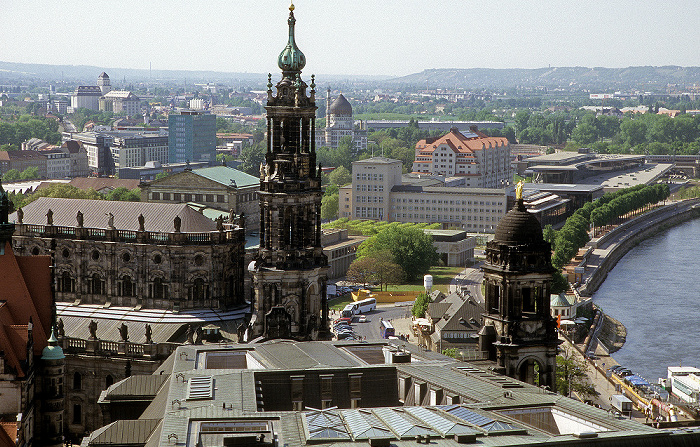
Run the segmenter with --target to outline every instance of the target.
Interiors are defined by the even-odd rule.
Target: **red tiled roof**
[[[504,137],[489,137],[477,130],[472,132],[479,136],[469,138],[456,130],[452,130],[438,139],[428,141],[424,139],[419,141],[416,145],[416,152],[422,155],[429,155],[439,146],[444,144],[451,148],[456,153],[469,154],[482,149],[508,145],[508,140]]]
[[[33,324],[34,353],[39,356],[47,343],[50,331],[52,296],[50,267],[51,261],[49,256],[16,256],[12,250],[11,244],[7,241],[4,254],[0,256],[0,269],[3,273],[0,277],[0,301],[4,301],[4,305],[0,309],[0,347],[5,351],[6,359],[18,362],[26,358],[27,325],[31,317]],[[20,372],[22,367],[18,364],[13,366]]]
[[[15,447],[19,425],[19,422],[0,422],[0,427],[2,428],[0,431],[0,447]]]

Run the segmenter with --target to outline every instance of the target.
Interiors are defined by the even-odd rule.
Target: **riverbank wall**
[[[608,274],[625,254],[642,241],[681,223],[700,217],[700,199],[692,199],[681,202],[677,202],[661,207],[637,217],[621,225],[599,238],[591,240],[587,245],[591,248],[581,265],[586,270],[584,276],[585,280],[578,290],[581,296],[591,296],[605,280]],[[591,267],[589,259],[597,256],[597,265]],[[595,253],[604,245],[608,246],[605,253]]]

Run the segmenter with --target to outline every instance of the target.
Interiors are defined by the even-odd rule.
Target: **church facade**
[[[326,296],[328,262],[321,245],[321,170],[316,165],[315,138],[315,84],[313,74],[309,86],[300,77],[306,62],[305,57],[296,44],[294,34],[295,19],[291,5],[288,21],[290,39],[278,59],[278,65],[282,71],[282,78],[276,85],[274,94],[271,74],[268,82],[267,123],[267,150],[264,163],[260,169],[260,239],[259,250],[249,268],[253,278],[254,297],[253,310],[245,339],[266,338],[320,339],[328,336],[328,307]]]

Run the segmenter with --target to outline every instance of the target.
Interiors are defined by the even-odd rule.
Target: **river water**
[[[656,382],[657,377],[667,377],[667,367],[680,365],[700,367],[700,218],[677,226],[644,241],[630,251],[620,260],[594,295],[592,300],[607,314],[623,323],[627,329],[627,337],[623,348],[613,355],[616,361],[650,381]]]

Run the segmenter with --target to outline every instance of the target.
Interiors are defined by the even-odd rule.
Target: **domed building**
[[[559,343],[556,331],[556,323],[550,313],[550,290],[554,269],[551,263],[551,245],[544,240],[540,224],[536,217],[527,211],[523,202],[521,185],[516,192],[516,204],[499,223],[493,240],[486,244],[486,262],[484,266],[485,305],[484,324],[479,336],[480,351],[488,352],[489,359],[496,362],[499,372],[525,382],[547,386],[554,391],[557,347]]]
[[[331,90],[329,86],[327,90],[326,105],[326,124],[325,131],[317,133],[317,138],[316,145],[337,148],[342,138],[348,136],[353,139],[353,148],[357,152],[367,149],[367,133],[365,129],[355,129],[354,123],[352,106],[342,93],[337,96],[331,103]]]

